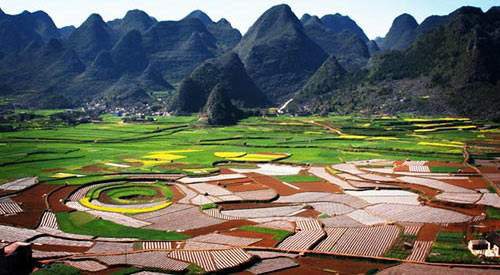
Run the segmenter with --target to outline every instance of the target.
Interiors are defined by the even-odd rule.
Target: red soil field
[[[101,167],[97,165],[87,165],[89,166],[85,166],[77,170],[85,173],[95,173],[110,172],[114,172],[114,170],[107,168]]]
[[[176,202],[184,198],[185,196],[185,194],[180,191],[177,187],[173,185],[169,185],[170,188],[173,194],[172,202]]]
[[[241,183],[236,183],[226,184],[226,189],[232,192],[240,192],[255,191],[269,189],[267,186],[250,181],[247,180],[247,182]]]
[[[420,241],[434,241],[437,235],[441,228],[439,225],[433,224],[424,224],[419,231],[417,235],[417,240]]]
[[[273,247],[278,244],[278,241],[274,240],[273,239],[273,235],[254,232],[241,230],[232,230],[234,231],[230,231],[220,232],[226,235],[234,236],[238,237],[257,238],[262,239],[262,240],[251,245],[251,246],[262,247]]]
[[[71,252],[78,252],[80,253],[85,252],[91,248],[87,247],[67,246],[55,245],[37,245],[33,246],[33,249],[41,251],[56,252],[54,251],[60,252],[58,251]],[[36,243],[36,239],[34,242]]]
[[[48,197],[48,200],[50,209],[54,212],[68,212],[73,210],[74,209],[68,207],[64,204],[64,200],[66,200],[70,195],[73,192],[79,188],[79,186],[67,186],[54,192]]]
[[[234,228],[238,228],[242,226],[249,225],[255,225],[256,223],[250,221],[244,220],[232,220],[223,223],[206,227],[197,229],[190,230],[182,232],[184,234],[190,235],[190,236],[194,237],[207,234],[212,233],[216,231],[220,232],[228,230]]]
[[[500,230],[500,220],[485,220],[480,223],[480,226],[483,226],[478,228],[480,232],[489,232],[493,231]]]
[[[291,195],[299,193],[301,193],[301,190],[297,190],[288,186],[285,185],[280,181],[270,176],[254,173],[247,173],[248,176],[256,182],[264,185],[270,188],[275,190],[279,195],[288,196],[286,195]]]
[[[467,180],[463,180],[457,179],[450,180],[446,179],[447,180],[441,180],[441,181],[454,185],[462,187],[469,189],[483,189],[487,188],[487,183],[484,179],[477,177],[471,177]]]
[[[310,257],[300,257],[296,259],[300,265],[299,267],[292,268],[272,273],[273,274],[296,274],[300,275],[325,274],[339,274],[343,275],[352,274],[364,274],[370,270],[375,269],[381,270],[395,265],[393,264],[388,264],[374,263],[359,261],[353,261],[330,258]]]
[[[301,212],[293,216],[300,217],[305,217],[314,218],[318,217],[321,213],[313,209],[308,209],[308,210]]]
[[[396,185],[401,187],[405,189],[411,189],[419,192],[422,193],[427,196],[432,197],[433,197],[440,193],[438,190],[430,188],[425,186],[413,184],[402,183],[400,184],[396,183]]]
[[[500,172],[496,167],[490,166],[479,166],[481,167],[477,167],[480,171],[482,173],[500,173]]]
[[[296,186],[301,189],[302,192],[324,192],[339,193],[343,191],[337,186],[323,181],[318,181],[320,182],[308,182],[290,183],[295,186]]]
[[[484,206],[478,205],[469,205],[471,206],[467,208],[465,207],[458,207],[451,203],[448,203],[440,201],[431,202],[427,200],[424,204],[431,207],[445,209],[450,210],[464,214],[474,216],[478,216],[485,211]]]
[[[400,162],[402,163],[398,165],[395,164],[394,168],[393,166],[393,171],[396,172],[409,172],[409,167],[401,164],[404,162]]]
[[[228,203],[226,204],[221,204],[222,211],[223,210],[229,210],[248,209],[264,208],[273,207],[288,206],[293,204],[287,203]]]
[[[235,173],[231,170],[227,168],[220,168],[220,172],[218,173],[223,174],[233,174]]]
[[[21,227],[33,229],[37,227],[40,218],[42,214],[46,209],[46,205],[44,200],[44,196],[50,192],[60,187],[60,186],[51,185],[43,184],[38,184],[33,187],[28,189],[14,197],[12,197],[13,200],[20,204],[24,212],[11,216],[0,216],[0,224],[6,224]]]

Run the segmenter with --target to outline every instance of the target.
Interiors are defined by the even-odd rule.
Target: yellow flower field
[[[143,158],[147,159],[151,159],[163,161],[169,161],[186,158],[186,156],[178,155],[170,153],[164,152],[154,152],[156,153],[151,153],[144,157]]]
[[[355,135],[342,135],[338,136],[338,138],[347,139],[364,139],[368,138],[367,136]]]
[[[246,155],[246,152],[215,152],[214,155],[221,158],[233,158],[242,157]]]
[[[462,144],[458,144],[454,142],[455,143],[442,143],[424,142],[419,142],[418,145],[438,146],[443,147],[463,148],[464,145]]]
[[[82,177],[82,175],[73,174],[67,173],[57,173],[53,175],[52,178],[61,178],[78,177]]]
[[[161,204],[151,207],[134,209],[136,208],[119,208],[105,207],[99,206],[92,204],[88,197],[83,198],[79,201],[82,205],[88,208],[96,210],[108,212],[112,212],[126,214],[137,214],[155,211],[165,208],[171,205],[173,203],[171,202],[165,202]]]

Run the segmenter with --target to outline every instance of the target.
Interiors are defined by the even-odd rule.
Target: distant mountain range
[[[21,107],[38,108],[78,107],[87,104],[98,103],[110,106],[151,105],[176,113],[206,112],[210,108],[211,120],[218,121],[217,110],[231,110],[277,106],[292,99],[286,110],[290,112],[309,113],[384,113],[453,114],[495,119],[500,117],[500,65],[500,7],[495,7],[486,12],[470,7],[464,7],[446,16],[431,16],[419,24],[409,13],[396,17],[386,37],[370,40],[359,26],[349,17],[338,14],[327,15],[322,17],[306,14],[299,20],[288,5],[279,5],[271,8],[260,17],[243,37],[225,18],[215,22],[202,11],[195,11],[178,21],[160,21],[139,10],[129,11],[123,18],[105,22],[99,14],[93,14],[79,27],[68,26],[58,29],[49,16],[42,11],[8,15],[0,11],[0,104],[14,104]]]

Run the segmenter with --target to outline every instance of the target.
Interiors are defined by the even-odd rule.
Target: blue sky
[[[326,14],[339,13],[350,16],[359,24],[370,38],[378,36],[385,36],[390,27],[392,22],[395,17],[405,12],[413,15],[419,23],[428,16],[448,14],[459,7],[466,5],[481,7],[485,11],[495,5],[500,5],[500,0],[362,0],[227,0],[0,0],[0,7],[5,13],[16,14],[26,10],[30,11],[43,10],[50,15],[58,26],[73,25],[78,26],[92,13],[100,13],[106,21],[123,17],[127,10],[134,9],[141,9],[160,20],[176,20],[180,19],[193,10],[200,9],[204,11],[215,21],[224,17],[244,33],[264,11],[274,5],[285,3],[291,6],[293,10],[299,18],[305,13],[322,16]]]

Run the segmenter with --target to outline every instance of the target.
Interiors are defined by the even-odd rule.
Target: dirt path
[[[340,129],[331,127],[331,126],[323,124],[320,123],[312,120],[309,120],[305,122],[307,122],[326,129],[332,132],[334,132],[339,135],[344,135],[344,134]]]

